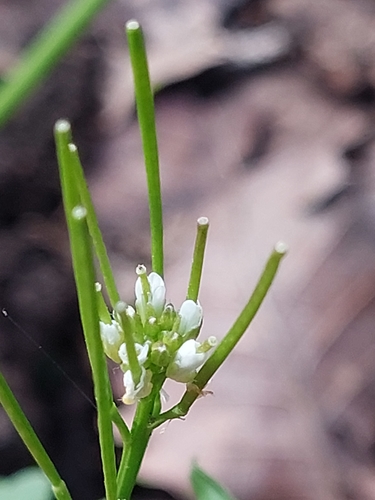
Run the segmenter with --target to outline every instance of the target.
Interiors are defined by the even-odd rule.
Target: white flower
[[[210,354],[208,351],[204,352],[196,352],[202,345],[194,339],[190,339],[183,343],[180,348],[176,351],[174,359],[168,367],[166,373],[168,377],[178,382],[187,383],[193,380],[198,370],[204,363]]]
[[[148,354],[149,350],[149,347],[151,343],[152,342],[148,341],[143,345],[139,344],[140,343],[135,343],[135,348],[139,364],[143,365],[147,359]],[[125,343],[122,343],[119,348],[118,350],[118,354],[120,358],[120,362],[128,366],[129,362],[128,360],[128,356]]]
[[[112,320],[111,324],[107,324],[101,321],[100,322],[100,333],[105,353],[107,356],[117,363],[121,362],[118,352],[119,348],[123,341],[123,333],[118,321]]]
[[[142,371],[140,382],[135,386],[132,375],[131,371],[127,370],[124,374],[123,381],[124,381],[125,393],[122,398],[122,402],[127,405],[133,404],[140,399],[148,396],[151,392],[153,384],[151,383],[152,373],[150,370],[145,370],[144,367],[141,367]]]
[[[178,333],[182,336],[186,335],[190,332],[200,327],[202,322],[203,315],[203,311],[201,306],[197,303],[192,300],[187,300],[183,302],[178,313],[181,319],[178,329]]]
[[[141,276],[136,280],[135,289],[136,300],[135,302],[136,308],[141,318],[143,324],[145,324],[148,315],[147,312],[147,305],[150,304],[157,318],[159,318],[164,310],[166,299],[166,288],[163,279],[156,273],[152,271],[147,278],[150,289],[149,293],[143,290],[142,281]],[[138,266],[142,270],[146,268]]]

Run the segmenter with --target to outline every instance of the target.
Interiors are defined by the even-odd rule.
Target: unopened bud
[[[168,367],[166,373],[168,377],[178,382],[187,383],[193,381],[198,369],[201,367],[209,356],[208,352],[198,352],[198,350],[201,346],[198,342],[193,339],[190,339],[183,343],[181,347],[177,351],[172,361]]]
[[[163,367],[167,367],[170,362],[171,358],[171,357],[166,346],[161,342],[157,342],[152,345],[151,350],[151,362],[158,366]]]
[[[144,326],[144,330],[146,338],[153,340],[156,340],[160,331],[156,318],[152,316],[152,317],[149,318]]]
[[[192,300],[187,300],[183,302],[178,313],[180,320],[178,326],[175,330],[183,337],[187,340],[191,338],[195,339],[199,333],[202,323],[203,316],[203,312],[202,308],[199,303],[197,303]]]
[[[168,350],[170,353],[174,353],[181,345],[183,341],[183,339],[179,336],[177,332],[173,332],[169,331],[168,332],[164,332],[163,339],[162,337],[162,342],[167,346]]]
[[[122,329],[117,321],[111,320],[113,321],[109,324],[100,321],[100,333],[102,341],[105,354],[116,363],[121,363],[121,359],[118,352],[121,345],[124,341],[124,337]]]
[[[169,303],[165,307],[160,319],[159,323],[161,330],[169,331],[173,330],[173,326],[176,320],[177,314],[175,310],[173,305]]]

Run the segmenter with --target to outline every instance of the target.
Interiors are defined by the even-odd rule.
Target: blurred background
[[[272,246],[281,239],[291,247],[277,280],[249,331],[207,388],[214,393],[198,401],[185,421],[174,421],[155,432],[140,476],[142,484],[170,492],[177,498],[189,498],[188,475],[193,458],[242,500],[375,500],[375,1],[364,0],[112,0],[45,83],[0,132],[0,305],[90,395],[90,376],[81,335],[60,194],[52,131],[55,120],[68,117],[84,164],[123,299],[132,303],[136,264],[149,262],[148,211],[141,148],[135,116],[130,68],[123,32],[124,23],[135,16],[144,26],[155,89],[165,221],[167,295],[176,305],[183,301],[188,280],[197,217],[207,216],[211,223],[201,295],[205,316],[202,336],[223,336],[246,302]],[[102,495],[94,410],[29,339],[6,318],[0,317],[0,367],[77,499],[94,500]],[[3,75],[18,59],[20,52],[63,3],[59,0],[0,0],[0,71]],[[0,475],[9,474],[33,462],[0,409]],[[116,399],[122,396],[121,377],[111,370]],[[169,405],[176,401],[182,388],[168,385]],[[140,498],[162,498],[163,492],[138,490]],[[131,410],[123,408],[125,418],[131,417]]]

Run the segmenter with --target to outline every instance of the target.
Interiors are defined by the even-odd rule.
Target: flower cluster
[[[101,315],[100,327],[101,337],[106,355],[119,365],[124,373],[123,377],[125,390],[122,400],[125,404],[132,404],[140,399],[149,395],[152,389],[152,378],[154,374],[162,374],[178,382],[187,383],[192,382],[198,370],[210,355],[212,349],[216,344],[216,337],[211,337],[201,343],[196,340],[202,324],[203,314],[201,305],[191,300],[185,300],[177,312],[171,303],[166,303],[166,288],[163,280],[155,271],[148,275],[145,266],[139,265],[136,270],[138,277],[135,286],[135,308],[122,302],[118,303],[111,315]]]

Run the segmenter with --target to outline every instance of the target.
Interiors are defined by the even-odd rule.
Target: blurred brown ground
[[[167,295],[175,304],[183,300],[189,272],[196,218],[205,214],[211,222],[201,299],[205,314],[202,336],[224,334],[246,301],[274,242],[284,239],[290,248],[272,291],[245,338],[208,387],[215,394],[199,400],[186,421],[173,421],[154,436],[142,472],[142,482],[189,495],[187,476],[193,458],[228,487],[240,499],[375,500],[375,193],[374,189],[375,31],[375,2],[371,0],[228,0],[113,2],[47,83],[0,135],[0,304],[56,357],[69,374],[89,390],[88,372],[82,349],[59,196],[51,131],[54,120],[64,115],[72,121],[124,300],[132,302],[135,264],[149,261],[145,184],[137,126],[134,119],[130,70],[121,30],[124,21],[134,16],[141,21],[147,34],[152,78],[159,88],[156,103],[165,210]],[[1,320],[1,365],[75,489],[75,498],[91,499],[100,494],[93,413],[65,382],[49,375],[50,365],[6,320]],[[4,70],[59,2],[36,1],[24,2],[0,2],[0,65]],[[28,463],[4,416],[0,414],[0,474]],[[170,405],[178,396],[179,386],[169,385]],[[113,376],[115,396],[121,396],[121,381]],[[19,23],[19,30],[9,30],[12,20]],[[70,458],[73,449],[79,458],[77,463]]]

